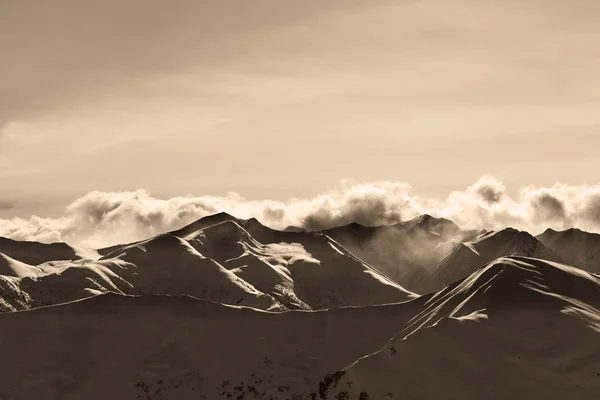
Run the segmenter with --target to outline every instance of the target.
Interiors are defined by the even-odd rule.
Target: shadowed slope
[[[590,272],[600,272],[600,234],[586,232],[575,228],[573,228],[563,231],[555,231],[551,229],[546,230],[543,234],[536,237],[549,248],[561,257],[565,262],[569,264]]]
[[[301,393],[306,400],[316,391],[320,376],[384,345],[409,317],[412,307],[405,304],[309,312],[270,313],[200,301],[189,297],[125,297],[113,295],[102,295],[74,303],[3,315],[0,319],[0,343],[12,343],[4,349],[0,370],[0,386],[4,395],[12,399],[57,399],[72,400],[162,398],[183,400],[240,398],[249,399],[286,399]]]
[[[446,219],[433,217],[429,215],[422,215],[411,220],[390,226],[370,227],[364,227],[358,224],[353,224],[324,231],[328,235],[350,250],[357,256],[366,261],[404,287],[409,290],[419,292],[419,282],[423,274],[430,268],[437,263],[460,241],[469,240],[475,236],[475,232],[461,230],[456,224]]]

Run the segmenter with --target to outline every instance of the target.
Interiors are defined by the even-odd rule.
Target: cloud
[[[112,242],[140,239],[178,228],[204,216],[224,211],[241,218],[257,217],[263,222],[275,228],[283,229],[291,225],[303,227],[313,230],[319,230],[355,222],[367,225],[378,225],[394,223],[402,220],[403,212],[411,213],[410,203],[406,195],[409,189],[408,185],[395,182],[379,182],[364,184],[354,184],[345,181],[339,190],[329,192],[313,199],[299,199],[286,202],[266,201],[249,201],[234,193],[221,197],[208,196],[198,197],[176,197],[166,200],[154,198],[147,191],[141,190],[130,192],[91,192],[75,201],[66,208],[66,217],[69,222],[62,230],[63,240],[79,241],[83,238],[88,244],[105,245],[103,238],[110,237]]]
[[[62,241],[63,237],[62,233],[67,225],[67,221],[63,218],[59,219],[42,218],[34,216],[29,219],[14,218],[12,219],[0,219],[0,236],[7,237],[14,240],[27,241],[37,241],[47,243]]]
[[[367,226],[385,225],[400,222],[404,213],[411,213],[412,205],[408,193],[410,186],[404,183],[394,182],[380,182],[352,185],[346,181],[346,187],[340,192],[333,192],[317,198],[310,202],[310,207],[300,218],[290,214],[291,219],[299,218],[299,225],[310,230],[320,230],[348,224],[354,222]]]
[[[587,190],[582,193],[582,200],[583,206],[580,211],[581,215],[584,219],[597,226],[600,226],[600,188],[596,187]]]
[[[142,239],[167,231],[177,229],[202,217],[223,211],[240,218],[256,217],[263,223],[276,229],[283,229],[289,226],[303,227],[312,230],[319,230],[355,222],[368,226],[391,224],[425,213],[450,219],[466,229],[499,229],[510,226],[538,233],[549,227],[560,229],[574,226],[593,231],[600,231],[600,186],[572,186],[557,184],[551,187],[526,186],[513,200],[506,192],[505,185],[492,177],[484,177],[463,190],[450,193],[445,199],[432,199],[422,198],[412,193],[411,185],[401,182],[382,181],[367,183],[344,181],[335,189],[310,199],[291,199],[285,202],[268,200],[247,200],[235,192],[224,196],[181,196],[168,199],[158,199],[145,190],[118,192],[93,191],[71,203],[61,218],[43,218],[36,216],[29,218],[0,219],[0,235],[18,240],[34,240],[44,242],[63,241],[93,247],[99,247]]]
[[[489,204],[492,204],[500,202],[504,194],[506,189],[504,185],[497,180],[493,178],[488,176],[484,176],[467,190],[473,193],[485,202]]]
[[[557,194],[551,189],[544,188],[535,190],[528,195],[530,204],[532,208],[534,221],[542,223],[546,221],[555,221],[565,225],[569,223],[571,219],[567,210],[566,200],[560,198],[560,193]]]

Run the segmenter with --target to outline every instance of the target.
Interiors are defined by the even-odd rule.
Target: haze
[[[503,181],[513,193],[529,184],[550,186],[559,181],[574,185],[589,185],[597,183],[597,150],[600,146],[600,53],[598,44],[600,5],[596,0],[372,1],[286,2],[261,0],[252,2],[112,0],[93,2],[59,0],[42,2],[6,0],[0,6],[0,217],[60,216],[66,204],[92,190],[113,191],[145,189],[162,198],[188,194],[221,196],[232,190],[250,199],[284,200],[293,197],[312,197],[329,189],[345,177],[364,182],[383,180],[409,182],[424,196],[443,198],[451,191],[464,189],[485,173]]]

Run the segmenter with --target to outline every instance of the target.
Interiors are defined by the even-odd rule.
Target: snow
[[[15,277],[19,278],[29,276],[35,276],[39,274],[40,270],[35,267],[13,259],[5,254],[0,253],[0,275]]]

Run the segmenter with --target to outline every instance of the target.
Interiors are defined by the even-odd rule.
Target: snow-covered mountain
[[[185,295],[226,304],[247,306],[267,310],[302,309],[308,310],[342,306],[353,306],[399,302],[407,300],[415,296],[346,250],[332,239],[318,232],[281,232],[267,228],[254,219],[240,220],[226,214],[218,214],[198,221],[181,229],[143,241],[99,250],[100,259],[80,259],[51,261],[32,266],[3,255],[0,260],[0,269],[10,282],[0,287],[0,297],[5,311],[60,303],[107,292],[132,295]]]
[[[466,277],[486,264],[498,258],[508,256],[521,256],[538,258],[550,261],[563,262],[560,257],[529,233],[511,228],[507,228],[499,231],[491,231],[483,233],[472,240],[458,243],[441,261],[425,270],[424,274],[420,275],[413,285],[413,290],[419,293],[425,293],[435,291]]]

